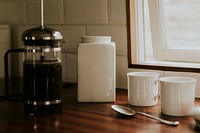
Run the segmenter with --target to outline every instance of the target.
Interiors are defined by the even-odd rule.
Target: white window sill
[[[156,70],[167,71],[184,72],[187,72],[200,73],[200,64],[198,63],[193,63],[181,62],[177,62],[161,61],[142,61],[144,62],[133,63],[129,63],[129,68],[133,68],[146,69]]]
[[[138,64],[145,65],[160,66],[162,66],[166,67],[166,66],[170,67],[174,67],[187,68],[191,68],[191,69],[195,68],[200,69],[200,63],[195,63],[181,62],[176,62],[162,61],[143,61],[145,62],[141,62]]]

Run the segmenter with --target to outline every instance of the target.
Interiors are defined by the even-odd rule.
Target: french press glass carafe
[[[23,65],[24,89],[24,104],[25,112],[30,113],[35,113],[39,112],[40,113],[48,111],[56,111],[60,108],[62,100],[62,68],[61,61],[62,63],[61,54],[61,45],[63,42],[63,38],[61,34],[57,31],[53,29],[47,28],[38,27],[25,31],[22,36],[23,41],[27,51],[24,57],[25,57]]]
[[[10,52],[24,52],[23,71],[23,92],[24,110],[26,114],[41,114],[61,111],[62,105],[62,60],[61,56],[62,52],[61,46],[63,43],[63,37],[60,32],[54,29],[45,27],[35,27],[37,28],[32,28],[25,31],[22,35],[22,39],[24,43],[25,49],[18,49],[10,50],[5,54],[6,59],[4,60],[8,60],[7,57]],[[10,83],[6,82],[6,85]],[[6,89],[10,89],[7,86]],[[10,91],[6,90],[6,91],[7,93]]]

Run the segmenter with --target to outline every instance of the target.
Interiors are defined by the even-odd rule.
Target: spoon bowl
[[[119,105],[112,105],[112,107],[111,105],[112,109],[119,113],[124,115],[131,116],[135,115],[136,112],[133,110],[127,107]]]
[[[133,110],[130,108],[124,106],[118,105],[112,105],[111,108],[117,112],[124,115],[129,116],[133,116],[137,113],[138,114],[143,115],[156,120],[160,121],[162,123],[169,125],[175,126],[179,125],[179,122],[177,121],[170,121],[159,118],[142,112],[137,112]]]

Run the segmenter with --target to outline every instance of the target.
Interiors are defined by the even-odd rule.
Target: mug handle
[[[9,76],[8,70],[8,66],[9,68],[8,63],[8,55],[11,53],[26,52],[27,50],[22,48],[20,49],[9,49],[4,55],[4,63],[5,77],[5,95],[6,99],[11,100],[9,93],[9,77],[8,74]]]
[[[157,93],[154,97],[155,101],[158,97],[159,95],[159,87]],[[159,82],[159,77],[156,81],[155,79],[155,82],[154,82],[156,86]]]

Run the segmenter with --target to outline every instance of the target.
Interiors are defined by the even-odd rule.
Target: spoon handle
[[[165,124],[174,126],[179,125],[179,121],[170,121],[159,118],[145,113],[141,112],[137,112],[135,113],[140,114],[148,117],[159,121]]]

